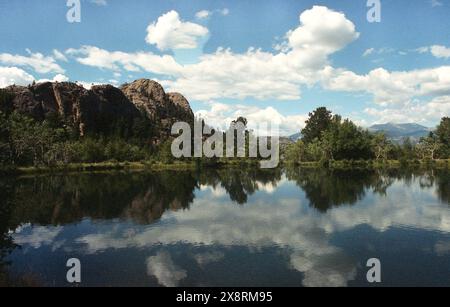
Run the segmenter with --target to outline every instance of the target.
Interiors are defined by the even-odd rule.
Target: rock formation
[[[61,83],[44,83],[34,84],[27,87],[19,86],[11,86],[2,90],[12,97],[10,102],[1,101],[0,110],[4,111],[15,111],[28,114],[37,120],[42,121],[52,115],[57,115],[68,124],[72,125],[81,136],[91,133],[109,134],[118,126],[131,128],[137,118],[149,120],[157,133],[156,138],[164,138],[169,136],[173,122],[180,121],[194,122],[194,115],[188,102],[181,94],[175,93],[166,94],[162,86],[153,80],[141,79],[129,84],[125,84],[119,89],[109,85],[93,86],[89,91],[77,84],[65,82]]]
[[[139,109],[144,112],[150,119],[158,124],[158,128],[161,133],[166,136],[170,135],[170,131],[173,124],[178,121],[193,123],[194,115],[185,97],[177,93],[172,93],[166,94],[162,86],[158,83],[154,81],[146,79],[141,79],[129,84],[124,84],[121,88],[122,91],[129,100]]]

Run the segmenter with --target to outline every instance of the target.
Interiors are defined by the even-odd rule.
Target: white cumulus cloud
[[[430,48],[432,55],[438,58],[450,58],[450,48],[444,47],[446,46],[435,45]]]
[[[19,68],[15,67],[1,67],[0,65],[0,88],[3,88],[12,85],[16,84],[17,85],[27,85],[33,82],[34,81],[34,77],[23,70]]]
[[[432,46],[426,46],[418,48],[415,51],[422,54],[427,53],[431,53],[434,57],[439,58],[443,58],[445,59],[450,58],[450,47],[448,47],[440,45],[434,45]]]
[[[366,52],[363,53],[363,57],[366,57],[374,53],[375,49],[374,48],[370,48],[364,51]]]
[[[5,53],[0,53],[0,63],[7,65],[26,67],[33,69],[35,72],[44,74],[49,73],[64,73],[64,69],[61,68],[56,62],[55,58],[51,56],[45,56],[41,53],[34,53],[27,49],[28,56],[16,55]]]
[[[177,49],[193,49],[197,48],[199,39],[207,36],[209,32],[207,28],[195,23],[182,21],[178,13],[173,10],[159,17],[157,21],[149,25],[147,29],[147,35],[146,39],[147,43],[156,45],[158,49],[162,50]]]
[[[69,78],[66,76],[62,74],[57,74],[54,78],[50,79],[40,79],[36,82],[38,83],[51,82],[65,82],[69,81]]]
[[[318,85],[327,90],[369,94],[376,106],[400,110],[405,107],[413,111],[412,106],[423,106],[433,99],[450,95],[450,66],[404,71],[392,71],[379,67],[365,74],[358,74],[352,71],[331,66],[330,56],[356,40],[359,36],[354,24],[342,13],[323,6],[315,6],[299,14],[299,25],[286,33],[276,49],[271,52],[251,47],[247,51],[238,53],[226,48],[219,48],[211,53],[203,54],[196,63],[186,64],[179,64],[171,54],[157,55],[150,52],[133,52],[109,51],[93,46],[85,46],[79,49],[69,49],[66,54],[73,56],[82,64],[118,72],[122,70],[133,72],[143,71],[158,75],[159,80],[167,90],[181,92],[190,100],[207,102],[222,99],[235,99],[280,100],[291,101],[300,100],[302,96],[302,88]],[[182,21],[177,12],[171,11],[149,26],[148,42],[155,44],[161,49],[196,47],[198,39],[208,33],[207,29],[193,23]],[[437,45],[416,49],[422,53],[429,52],[438,57],[444,58],[448,56],[449,48]],[[397,50],[390,48],[370,49],[365,50],[365,55],[374,54],[391,54]],[[228,121],[234,114],[224,114],[217,122]],[[269,114],[272,110],[254,110],[253,114]],[[428,116],[428,121],[435,117],[435,113],[425,112],[422,116]],[[285,116],[283,123],[295,123]],[[201,110],[212,117],[212,110]],[[286,126],[285,131],[293,129],[293,124],[290,128]]]
[[[196,18],[202,20],[202,19],[206,19],[210,17],[212,13],[210,11],[206,10],[202,10],[200,11],[199,11],[195,14]]]
[[[215,52],[202,55],[197,63],[181,65],[170,55],[161,56],[146,52],[129,53],[117,51],[109,51],[93,46],[85,46],[78,50],[72,49],[67,52],[76,57],[80,63],[104,69],[135,71],[144,71],[164,75],[169,78],[161,78],[161,82],[168,90],[181,92],[190,100],[206,101],[227,98],[236,99],[255,98],[261,100],[273,99],[282,100],[297,100],[301,98],[301,85],[314,85],[320,78],[320,71],[328,66],[328,56],[346,46],[359,36],[353,23],[342,13],[334,11],[322,6],[315,6],[299,15],[300,25],[286,34],[284,44],[288,47],[273,53],[250,47],[245,53],[236,53],[226,48],[218,48]],[[159,18],[157,22],[150,25],[146,42],[155,43],[160,49],[195,48],[199,37],[208,33],[207,29],[195,24],[181,21],[177,12],[172,11]]]
[[[260,108],[255,106],[241,105],[232,105],[215,102],[211,102],[209,105],[209,109],[204,109],[200,110],[195,113],[196,116],[203,119],[215,128],[225,131],[229,126],[231,122],[241,116],[247,118],[248,122],[248,128],[254,131],[255,134],[262,136],[272,135],[287,136],[300,132],[304,127],[307,116],[305,115],[283,115],[280,113],[273,107]],[[270,127],[262,125],[262,123],[270,123],[274,126]]]
[[[175,60],[172,56],[168,55],[159,56],[149,52],[141,52],[129,53],[118,51],[109,51],[93,46],[84,46],[79,49],[70,49],[66,51],[67,54],[76,57],[78,62],[85,65],[104,69],[108,69],[116,71],[123,69],[132,72],[144,71],[158,74],[171,75],[177,75],[180,71],[182,67]]]
[[[53,55],[56,60],[67,62],[68,61],[66,56],[60,51],[56,49],[53,50]]]

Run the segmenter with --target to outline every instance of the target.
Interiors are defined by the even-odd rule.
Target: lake
[[[68,258],[81,260],[82,286],[349,286],[371,286],[366,279],[368,258],[381,260],[382,286],[450,286],[450,170],[328,170],[295,168],[284,170],[254,170],[234,169],[191,171],[133,172],[114,172],[23,177],[16,179],[0,178],[0,277],[10,280],[19,280],[43,286],[71,286],[66,280]]]

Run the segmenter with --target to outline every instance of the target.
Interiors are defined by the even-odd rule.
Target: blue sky
[[[298,0],[171,0],[129,0],[81,0],[81,23],[69,23],[66,18],[67,8],[65,0],[0,0],[0,88],[12,84],[25,84],[35,80],[77,81],[88,87],[93,83],[109,83],[117,85],[143,77],[158,80],[169,91],[179,91],[188,98],[195,112],[214,124],[224,125],[238,115],[246,115],[252,123],[269,120],[279,124],[283,134],[295,132],[301,128],[308,112],[316,107],[324,105],[364,126],[384,122],[418,122],[428,126],[435,126],[441,117],[450,114],[450,0],[381,0],[381,23],[369,23],[366,17],[367,11],[366,0],[320,1]]]

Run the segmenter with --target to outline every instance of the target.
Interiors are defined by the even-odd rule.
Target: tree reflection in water
[[[282,178],[283,171],[279,169],[273,170],[245,169],[207,169],[199,172],[189,171],[167,171],[152,173],[124,173],[120,172],[28,177],[16,180],[4,178],[0,180],[0,194],[2,201],[0,208],[0,216],[3,247],[9,243],[7,234],[9,230],[26,223],[45,225],[62,225],[81,221],[83,218],[100,219],[131,219],[134,223],[147,224],[159,220],[166,210],[176,211],[188,209],[195,197],[195,190],[202,186],[223,187],[232,201],[243,206],[260,186],[270,184],[275,188]],[[403,180],[406,184],[415,178],[419,178],[422,187],[435,187],[441,201],[449,203],[450,199],[450,170],[339,170],[288,168],[284,172],[288,180],[295,182],[305,193],[311,205],[322,212],[337,206],[354,204],[363,198],[368,189],[383,196],[395,180]]]
[[[225,189],[231,200],[243,206],[248,201],[248,197],[256,192],[259,188],[258,184],[266,185],[270,184],[275,187],[281,179],[282,170],[278,169],[272,170],[248,169],[231,169],[213,170],[211,169],[199,174],[200,184],[211,186],[215,188],[219,185]]]
[[[165,171],[152,173],[142,172],[129,173],[121,172],[26,177],[17,179],[0,178],[0,198],[2,202],[0,206],[0,285],[5,282],[5,258],[16,248],[10,232],[25,224],[48,226],[56,226],[79,222],[84,219],[101,220],[121,219],[144,225],[153,223],[161,218],[166,211],[188,210],[193,202],[197,191],[203,186],[223,188],[231,200],[240,205],[245,205],[251,196],[259,190],[261,186],[270,185],[275,188],[285,178],[294,183],[303,191],[310,205],[323,213],[334,207],[345,205],[353,205],[364,198],[368,191],[381,195],[386,195],[388,188],[398,180],[407,185],[419,178],[421,188],[434,188],[441,202],[450,204],[450,170],[399,169],[395,170],[338,170],[289,168],[285,170],[235,169],[207,169],[200,171]]]
[[[385,196],[388,188],[397,180],[402,180],[406,185],[410,185],[413,179],[418,178],[422,188],[431,188],[435,186],[441,202],[449,202],[450,184],[450,173],[448,169],[427,170],[423,169],[395,169],[377,170],[363,169],[341,170],[291,168],[286,170],[287,179],[294,181],[305,193],[307,198],[312,206],[322,212],[325,212],[331,208],[343,205],[352,205],[364,198],[368,190],[374,193]]]
[[[307,198],[312,206],[322,212],[326,212],[328,209],[342,205],[352,205],[364,198],[367,189],[371,189],[375,192],[381,194],[385,194],[387,189],[392,183],[394,179],[382,172],[364,169],[358,170],[340,170],[318,169],[299,169],[287,169],[287,175],[288,179],[296,182],[299,187],[305,192]]]

